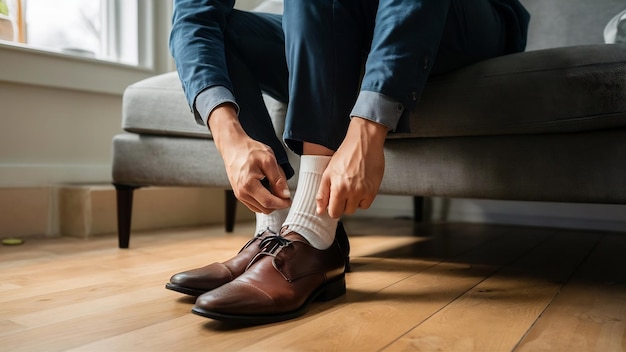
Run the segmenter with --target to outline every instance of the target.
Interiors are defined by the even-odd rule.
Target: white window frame
[[[168,50],[168,40],[171,27],[172,5],[172,0],[135,0],[138,4],[139,65],[131,65],[93,58],[85,57],[33,48],[23,44],[4,42],[0,43],[0,81],[102,93],[120,95],[128,85],[156,74],[170,71],[174,69],[173,61]],[[114,0],[118,1],[131,1],[129,0]]]

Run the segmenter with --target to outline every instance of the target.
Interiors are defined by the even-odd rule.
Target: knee
[[[283,27],[286,30],[295,30],[310,29],[312,25],[322,22],[323,19],[332,19],[333,3],[334,0],[289,0],[284,2]]]

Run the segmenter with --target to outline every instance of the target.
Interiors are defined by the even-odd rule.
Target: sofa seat
[[[534,51],[504,56],[480,62],[457,71],[431,78],[418,105],[418,109],[411,117],[411,133],[392,133],[389,138],[446,137],[576,132],[626,126],[626,45],[587,45]],[[196,123],[184,98],[180,82],[176,73],[171,72],[136,83],[128,87],[124,95],[123,127],[126,131],[146,135],[179,136],[197,138],[212,138],[207,128]],[[265,100],[271,116],[278,120],[285,115],[285,106],[267,96]]]
[[[529,36],[529,51],[488,60],[430,79],[410,120],[411,133],[391,133],[385,145],[385,172],[379,193],[428,197],[438,197],[616,204],[626,204],[626,44],[600,44],[602,30],[609,19],[624,9],[623,0],[601,0],[593,3],[583,0],[521,0],[532,14]],[[144,186],[200,186],[224,188],[229,195],[226,210],[234,209],[234,199],[221,158],[206,126],[198,126],[184,99],[182,89],[176,73],[167,73],[130,85],[123,95],[123,133],[113,138],[113,181],[117,188],[120,248],[128,247],[133,189]],[[285,113],[285,105],[265,96],[266,104],[277,130],[281,134]],[[234,218],[232,210],[226,219],[226,230],[232,229]]]
[[[599,44],[532,51],[490,59],[430,80],[415,113],[411,117],[412,133],[392,133],[386,146],[387,166],[380,193],[476,198],[614,203],[626,202],[625,186],[607,193],[584,185],[609,184],[605,177],[623,177],[626,158],[625,144],[603,136],[623,133],[626,126],[626,45],[607,45]],[[124,94],[123,127],[128,133],[114,137],[113,180],[117,183],[139,185],[229,187],[225,171],[207,128],[196,123],[184,98],[180,82],[175,71],[140,81],[128,87]],[[285,105],[265,96],[266,104],[279,132],[285,112]],[[613,158],[616,158],[616,170],[599,170]],[[558,164],[555,172],[546,172]]]

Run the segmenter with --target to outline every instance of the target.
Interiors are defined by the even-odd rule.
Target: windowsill
[[[136,65],[119,62],[100,57],[87,55],[88,54],[82,55],[77,51],[73,53],[70,48],[66,53],[65,51],[33,46],[9,41],[4,41],[0,40],[0,48],[5,48],[10,50],[14,50],[35,55],[40,55],[65,59],[83,60],[101,64],[109,65],[113,67],[121,67],[148,71],[149,69],[140,65]]]
[[[92,92],[120,95],[128,85],[156,74],[156,69],[118,63],[95,58],[62,53],[32,48],[22,44],[0,41],[0,81]]]

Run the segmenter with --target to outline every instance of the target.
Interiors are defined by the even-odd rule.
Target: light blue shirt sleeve
[[[225,103],[233,103],[238,114],[239,112],[239,107],[235,100],[234,94],[227,88],[223,86],[214,86],[200,92],[196,98],[194,111],[196,120],[198,124],[204,125],[208,126],[208,118],[211,112],[218,106]]]
[[[351,115],[367,119],[385,126],[390,130],[395,130],[401,117],[405,110],[405,108],[403,104],[381,93],[369,91],[361,91],[352,110]]]

